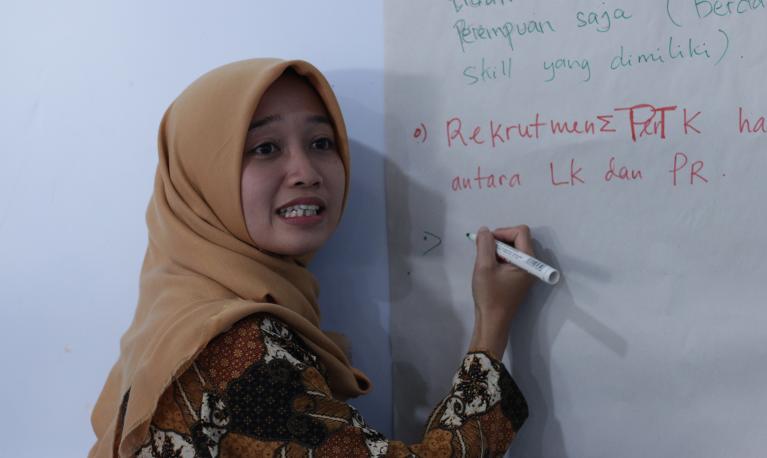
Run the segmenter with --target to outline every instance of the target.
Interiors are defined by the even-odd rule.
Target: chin
[[[289,230],[282,229],[280,230],[255,230],[249,233],[254,246],[264,251],[278,255],[295,257],[313,253],[320,249],[330,237],[332,233],[325,233],[325,231],[307,232],[296,232]]]
[[[293,256],[296,257],[315,252],[323,246],[325,240],[315,243],[306,243],[306,241],[295,243],[286,243],[277,248],[274,252],[289,256]]]

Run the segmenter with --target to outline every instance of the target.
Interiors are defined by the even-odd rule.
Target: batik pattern
[[[224,458],[269,456],[276,457],[399,457],[502,456],[527,416],[527,406],[516,385],[500,362],[482,351],[467,354],[454,377],[451,391],[430,415],[422,442],[410,445],[389,440],[369,426],[352,406],[333,398],[327,383],[325,370],[318,358],[284,323],[272,315],[259,313],[242,320],[212,341],[187,370],[174,380],[161,397],[150,427],[149,436],[135,456],[141,458]]]

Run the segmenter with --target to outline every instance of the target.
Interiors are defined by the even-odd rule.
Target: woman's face
[[[297,256],[319,249],[336,228],[341,214],[345,179],[343,164],[338,154],[333,126],[324,104],[316,92],[303,78],[293,75],[283,75],[270,86],[261,99],[254,115],[246,138],[242,169],[241,192],[245,222],[251,238],[258,248],[278,254]]]

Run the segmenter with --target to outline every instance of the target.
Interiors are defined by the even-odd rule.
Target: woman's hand
[[[534,281],[534,277],[523,270],[497,258],[495,240],[504,242],[529,255],[534,256],[529,228],[524,225],[519,226],[497,229],[491,232],[485,226],[479,229],[476,240],[477,252],[472,281],[472,291],[475,304],[475,321],[474,332],[470,346],[470,351],[477,350],[489,351],[500,360],[506,348],[510,323],[525,295]]]

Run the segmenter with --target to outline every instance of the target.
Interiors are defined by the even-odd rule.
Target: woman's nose
[[[287,173],[289,184],[293,186],[311,187],[320,185],[322,182],[322,177],[309,155],[303,148],[293,148],[290,152],[288,160],[288,173]]]

